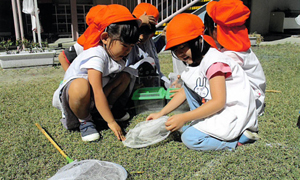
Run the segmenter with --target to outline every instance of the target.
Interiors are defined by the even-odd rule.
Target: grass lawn
[[[285,44],[281,45],[255,47],[253,48],[263,67],[267,80],[266,107],[264,116],[259,117],[259,134],[262,138],[254,144],[239,147],[234,151],[219,151],[199,152],[187,149],[182,143],[177,140],[177,136],[172,135],[164,141],[146,148],[136,149],[125,147],[116,138],[110,129],[101,131],[103,137],[100,141],[92,143],[86,143],[82,141],[79,132],[70,132],[63,128],[59,120],[61,116],[60,111],[51,106],[52,96],[63,76],[63,71],[61,67],[46,67],[5,70],[0,69],[0,107],[1,111],[0,118],[1,123],[0,130],[0,179],[47,179],[54,175],[61,167],[65,166],[67,162],[63,157],[37,128],[34,123],[38,123],[47,130],[47,131],[70,158],[79,160],[92,159],[114,162],[123,166],[129,172],[129,179],[217,179],[300,179],[300,145],[299,141],[300,130],[296,125],[300,107],[300,45]],[[166,76],[172,71],[171,55],[167,53],[160,54],[162,70]],[[147,115],[137,115],[130,122],[126,131],[145,119]],[[275,90],[281,92],[274,92],[270,90]]]

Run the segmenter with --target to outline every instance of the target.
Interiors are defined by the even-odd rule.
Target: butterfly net
[[[168,116],[163,116],[159,118],[154,120],[140,122],[132,129],[126,134],[126,140],[122,142],[125,146],[133,148],[140,148],[148,146],[159,142],[162,141],[168,137],[170,133],[170,131],[166,130],[165,125],[166,120],[167,122]]]
[[[127,177],[127,172],[121,165],[110,162],[105,161],[93,160],[84,160],[80,161],[75,161],[65,166],[58,170],[58,172],[52,177],[48,180],[125,180]]]

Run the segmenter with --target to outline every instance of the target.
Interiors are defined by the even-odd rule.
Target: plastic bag
[[[133,148],[139,148],[148,146],[162,141],[168,137],[170,133],[170,131],[166,130],[165,126],[165,122],[168,120],[168,116],[163,116],[155,120],[145,121],[141,122],[138,124],[126,134],[126,140],[122,142],[125,146]]]
[[[105,161],[93,160],[84,160],[80,161],[75,161],[65,166],[58,170],[58,172],[52,177],[48,180],[126,180],[127,176],[127,172],[121,165],[110,162]]]
[[[23,7],[22,12],[26,14],[30,14],[34,15],[35,14],[34,11],[34,4],[33,0],[23,0]]]

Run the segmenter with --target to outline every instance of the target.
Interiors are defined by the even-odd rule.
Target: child
[[[66,71],[70,65],[79,54],[84,50],[83,48],[85,40],[85,36],[83,35],[81,35],[78,39],[76,43],[70,47],[61,52],[58,57],[59,59],[59,61],[63,69]],[[99,11],[107,5],[95,5],[97,6],[93,6],[89,11],[86,17],[86,22],[88,26],[94,21],[95,17]],[[145,14],[144,13],[141,17],[140,15],[140,20],[142,21],[141,25],[151,26],[151,24],[156,24],[156,21],[154,17],[153,16],[149,16]],[[159,38],[162,39],[164,38]],[[165,45],[164,43],[163,46]]]
[[[134,18],[126,7],[114,4],[107,6],[99,11],[99,15],[95,16],[94,22],[90,24],[84,34],[85,41],[84,44],[84,51],[78,56],[66,71],[63,82],[55,92],[53,98],[53,105],[62,111],[66,117],[66,126],[68,129],[79,128],[81,132],[82,141],[94,141],[100,138],[100,136],[94,125],[91,115],[91,109],[95,106],[98,111],[119,140],[124,140],[125,138],[120,127],[116,122],[110,110],[110,108],[121,94],[125,91],[129,83],[130,79],[129,75],[124,74],[120,75],[120,72],[124,69],[125,65],[124,57],[126,57],[134,45],[138,41],[139,33],[139,22],[137,18]]]
[[[59,61],[63,69],[66,71],[70,65],[79,54],[84,51],[83,47],[85,40],[85,36],[83,35],[81,35],[78,39],[76,43],[69,48],[61,52],[58,57],[59,59]],[[107,6],[105,5],[96,5],[91,8],[87,14],[86,18],[86,22],[88,26],[93,23],[95,18],[99,12],[103,12],[101,10]]]
[[[220,50],[232,58],[242,67],[246,74],[249,80],[255,96],[256,102],[256,107],[258,115],[262,115],[264,111],[264,104],[266,84],[266,79],[264,74],[263,69],[259,61],[254,53],[251,49],[250,41],[248,35],[248,31],[245,25],[244,25],[250,14],[250,10],[244,5],[242,1],[238,0],[221,0],[217,2],[213,1],[209,2],[206,8],[207,12],[205,18],[204,23],[208,33],[211,36],[218,42],[220,46]]]
[[[118,106],[120,106],[115,109],[125,109],[126,105],[127,105],[131,95],[134,90],[141,87],[149,87],[158,86],[159,82],[162,86],[169,87],[169,82],[168,78],[164,76],[160,69],[158,54],[165,45],[165,37],[163,32],[161,36],[158,41],[154,42],[152,38],[156,30],[155,24],[157,23],[159,16],[159,12],[156,7],[148,3],[139,3],[135,8],[132,13],[136,17],[142,20],[143,23],[140,28],[141,33],[139,37],[139,42],[132,49],[127,58],[126,67],[132,68],[131,81],[129,87],[126,91],[118,101]],[[157,82],[155,78],[152,81],[148,79],[137,84],[136,78],[139,77],[158,76],[161,78]],[[117,111],[122,115],[123,114],[122,110]],[[147,19],[152,22],[147,23],[148,21]]]
[[[82,52],[83,52],[83,46],[81,45],[77,42],[75,44],[71,46],[67,49],[66,49],[59,54],[58,58],[61,65],[65,72],[68,69],[70,65],[78,55]]]
[[[134,47],[128,56],[128,61],[126,62],[126,66],[134,65],[135,64],[139,61],[147,57],[151,57],[154,61],[157,72],[161,79],[163,83],[167,83],[167,87],[169,87],[169,82],[168,78],[166,78],[160,70],[159,58],[158,57],[158,52],[160,52],[165,45],[165,37],[163,32],[162,35],[159,40],[155,43],[153,39],[152,38],[156,30],[156,29],[155,25],[157,22],[159,18],[159,12],[156,7],[148,3],[139,3],[135,8],[132,13],[135,17],[140,18],[141,18],[146,15],[151,17],[152,16],[155,20],[155,24],[148,24],[144,24],[140,27],[141,35],[140,35],[138,44]]]
[[[171,112],[187,99],[191,111],[171,116],[166,123],[166,130],[175,131],[180,129],[184,130],[181,136],[182,141],[188,148],[196,150],[216,150],[227,149],[232,150],[236,148],[239,138],[246,129],[253,131],[257,131],[257,118],[255,108],[255,100],[245,73],[237,63],[233,61],[227,56],[216,49],[216,45],[214,41],[210,36],[204,35],[204,25],[202,21],[197,15],[183,13],[174,17],[167,26],[166,37],[167,41],[166,48],[171,50],[172,54],[188,65],[185,71],[181,73],[181,78],[184,82],[184,86],[160,112],[151,114],[145,120],[156,119]],[[191,124],[182,128],[189,121]],[[202,99],[206,101],[204,104],[201,103]]]

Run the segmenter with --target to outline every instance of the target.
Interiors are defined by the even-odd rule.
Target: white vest
[[[221,62],[227,64],[231,69],[232,75],[226,78],[225,82],[226,84],[226,103],[224,109],[213,115],[203,119],[193,121],[192,124],[195,128],[216,138],[227,141],[235,139],[242,134],[244,130],[248,129],[253,131],[257,131],[258,126],[254,95],[246,75],[242,68],[233,60],[224,54],[211,47],[204,57],[200,65],[196,67],[189,67],[182,73],[181,77],[187,87],[196,92],[196,93],[207,101],[211,100],[210,86],[209,81],[206,76],[207,71],[211,65],[217,62]]]
[[[237,52],[228,50],[224,48],[225,49],[222,49],[223,52],[228,55],[228,54],[233,53],[240,57],[243,61],[243,65],[242,63],[241,65],[247,76],[250,82],[256,101],[256,105],[257,113],[261,115],[264,111],[264,104],[266,85],[266,79],[264,74],[263,69],[259,61],[254,52],[250,49],[248,51],[244,52]]]

